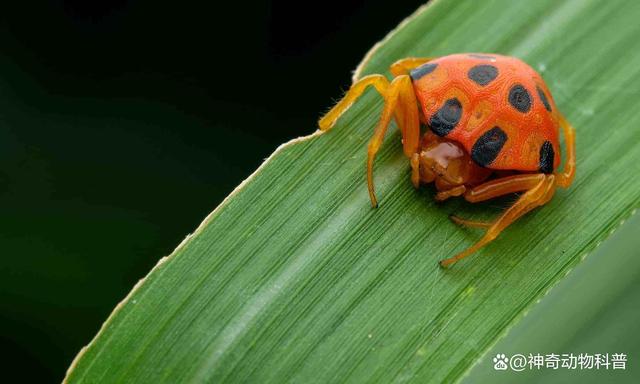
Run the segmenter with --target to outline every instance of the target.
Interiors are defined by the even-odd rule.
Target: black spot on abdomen
[[[518,111],[524,113],[528,112],[531,108],[531,97],[529,93],[523,86],[519,84],[514,84],[511,88],[509,92],[508,99],[509,103]]]
[[[555,155],[553,147],[550,141],[545,141],[541,147],[539,155],[540,155],[539,160],[539,168],[540,172],[546,173],[548,174],[553,172],[554,158]]]
[[[494,161],[502,149],[508,137],[506,133],[501,129],[497,125],[483,134],[474,144],[471,151],[471,157],[474,162],[482,167],[486,167]]]
[[[495,66],[482,64],[483,65],[477,65],[473,67],[469,70],[467,74],[469,78],[480,86],[484,86],[488,84],[494,80],[498,75],[498,70]]]
[[[551,107],[545,94],[541,88],[537,86],[536,85],[537,92],[545,108],[546,109],[550,112],[552,111]]]
[[[450,131],[456,127],[462,115],[462,106],[460,102],[457,98],[453,98],[447,100],[444,104],[431,118],[429,124],[432,131],[437,135],[443,137],[447,135]]]
[[[438,64],[436,63],[426,63],[410,71],[410,76],[414,81],[419,79],[435,70]]]

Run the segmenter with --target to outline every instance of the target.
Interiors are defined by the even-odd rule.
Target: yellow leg
[[[565,166],[563,172],[560,173],[556,173],[557,181],[558,185],[564,188],[568,188],[571,184],[575,176],[576,159],[575,156],[575,130],[561,114],[560,119],[560,124],[562,127],[566,142],[567,153]]]
[[[419,188],[420,184],[420,178],[419,157],[419,153],[415,152],[412,156],[410,160],[411,170],[412,168],[411,179],[412,183],[416,189]]]
[[[467,201],[474,203],[491,199],[511,193],[525,191],[534,188],[545,179],[545,174],[518,174],[516,175],[508,176],[492,180],[479,185],[465,192],[464,196]]]
[[[408,74],[410,70],[411,70],[425,63],[434,59],[434,57],[428,58],[423,57],[421,58],[407,58],[401,59],[393,63],[390,67],[390,72],[396,77],[404,74]]]
[[[493,240],[507,227],[519,218],[536,207],[546,204],[550,200],[554,193],[556,184],[555,175],[549,175],[541,174],[540,181],[533,187],[529,189],[489,227],[484,236],[474,245],[462,252],[450,258],[439,261],[441,267],[446,267],[475,252]]]
[[[464,191],[464,198],[471,203],[479,202],[491,199],[511,193],[525,191],[535,187],[544,180],[545,174],[518,174],[504,177],[486,182],[471,189]],[[454,215],[449,215],[450,219],[457,224],[472,227],[489,227],[492,223],[480,222],[464,219]]]
[[[382,142],[391,118],[395,116],[403,137],[403,146],[405,154],[410,157],[419,150],[420,136],[419,116],[417,104],[410,77],[404,75],[398,76],[390,83],[383,75],[369,75],[354,83],[342,100],[337,104],[324,116],[319,121],[319,128],[325,131],[331,129],[339,117],[361,96],[368,86],[373,86],[384,99],[385,104],[378,124],[368,146],[367,175],[369,194],[373,207],[377,206],[377,201],[374,190],[373,179],[373,166],[376,154]]]
[[[454,215],[450,215],[449,218],[455,223],[463,226],[472,227],[477,227],[488,228],[493,224],[489,222],[484,222],[469,220],[463,219],[459,217]]]
[[[344,97],[325,115],[319,120],[319,126],[321,130],[326,131],[332,128],[337,120],[362,94],[368,86],[372,86],[384,97],[385,94],[389,85],[389,81],[383,76],[378,74],[366,76],[354,83]]]
[[[441,202],[446,200],[451,197],[458,196],[462,195],[466,191],[466,187],[464,185],[460,185],[451,189],[443,191],[440,191],[436,194],[435,199],[436,201]]]
[[[418,104],[410,77],[406,75],[399,75],[393,80],[392,84],[398,81],[398,103],[395,112],[395,120],[401,131],[403,148],[405,155],[410,158],[419,151],[420,145],[420,120]]]
[[[394,113],[400,110],[408,111],[413,107],[415,120],[413,122],[412,126],[401,130],[403,133],[403,142],[406,153],[409,140],[415,140],[415,148],[414,152],[417,152],[419,141],[419,128],[417,110],[417,104],[414,102],[411,106],[405,105],[397,109],[398,104],[407,100],[407,95],[410,91],[413,95],[413,90],[410,79],[406,74],[395,78],[383,94],[385,100],[385,104],[378,124],[368,146],[367,173],[368,188],[371,201],[373,207],[378,207],[377,199],[375,195],[373,179],[373,168],[375,157],[381,145],[389,123]],[[406,113],[402,118],[398,118],[399,121],[407,117]],[[415,100],[415,95],[412,99]]]

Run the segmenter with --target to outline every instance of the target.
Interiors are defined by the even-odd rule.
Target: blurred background
[[[281,142],[315,131],[316,119],[349,87],[351,72],[371,46],[421,5],[422,1],[394,1],[392,6],[383,0],[325,1],[311,4],[293,1],[211,2],[182,1],[169,4],[149,0],[49,1],[25,1],[0,4],[0,323],[4,373],[20,372],[22,382],[59,382],[76,353],[89,342],[113,308],[162,256],[169,254],[236,185],[249,175]]]

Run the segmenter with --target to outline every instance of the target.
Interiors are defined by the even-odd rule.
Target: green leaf
[[[463,383],[557,383],[578,382],[582,384],[610,382],[621,383],[637,383],[640,371],[636,361],[640,353],[640,335],[637,331],[640,320],[640,259],[639,255],[640,239],[637,235],[640,228],[640,215],[636,214],[558,284],[535,306],[474,367],[464,379]],[[597,367],[593,364],[590,369],[587,359],[582,366],[575,360],[575,368],[542,369],[523,367],[521,371],[508,370],[496,372],[492,359],[499,353],[508,356],[520,354],[529,358],[529,354],[557,355],[559,359],[571,361],[571,355],[600,354],[607,357],[610,364]],[[622,354],[628,356],[624,368],[613,366],[613,354]]]
[[[522,218],[482,251],[444,271],[435,262],[464,249],[480,237],[481,232],[459,228],[447,219],[449,212],[476,219],[494,218],[513,200],[502,199],[483,204],[469,204],[456,199],[439,205],[433,201],[433,188],[414,189],[409,181],[409,165],[402,152],[395,124],[378,156],[375,175],[380,208],[370,209],[365,183],[364,168],[367,142],[381,110],[381,99],[370,91],[327,134],[317,134],[283,145],[248,180],[238,187],[172,255],[164,259],[118,306],[93,341],[79,354],[68,372],[68,382],[327,382],[456,381],[548,290],[595,249],[640,203],[640,154],[636,143],[640,134],[640,113],[636,106],[640,91],[640,3],[601,2],[596,0],[515,2],[510,0],[478,1],[440,1],[421,9],[369,53],[356,74],[385,73],[392,62],[405,56],[435,56],[458,52],[495,52],[519,56],[541,72],[561,109],[577,129],[578,175],[569,190],[559,190],[551,202]]]

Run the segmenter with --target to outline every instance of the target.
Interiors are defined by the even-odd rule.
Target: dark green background
[[[280,143],[315,130],[315,120],[349,84],[351,72],[368,49],[420,5],[420,1],[387,2],[381,1],[327,1],[310,4],[287,1],[232,2],[223,5],[207,2],[101,1],[77,1],[27,1],[0,5],[0,323],[5,378],[17,373],[22,381],[58,382],[77,351],[88,343],[112,309],[159,258],[171,252],[230,191],[262,162]]]

